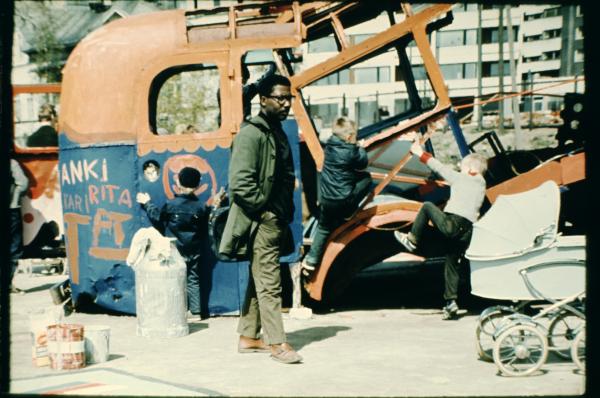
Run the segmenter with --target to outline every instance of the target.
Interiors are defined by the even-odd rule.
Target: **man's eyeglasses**
[[[268,96],[268,98],[271,98],[278,102],[281,106],[282,105],[286,102],[287,102],[291,103],[293,99],[293,96],[289,95],[278,95],[280,96],[274,95],[270,95],[272,96]]]

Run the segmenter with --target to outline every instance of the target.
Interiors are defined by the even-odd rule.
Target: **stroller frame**
[[[561,237],[557,230],[559,187],[550,180],[534,189],[517,195],[501,195],[505,207],[511,211],[503,213],[493,206],[480,221],[474,224],[473,236],[466,256],[471,262],[472,293],[483,297],[512,300],[515,305],[497,305],[486,308],[479,316],[476,332],[478,357],[486,361],[494,361],[501,373],[508,376],[523,376],[535,373],[544,365],[550,351],[559,357],[565,359],[571,358],[581,373],[585,372],[585,246],[583,237],[577,236]],[[506,228],[513,220],[505,221],[513,214],[528,214],[523,207],[531,197],[537,200],[531,202],[546,209],[535,209],[533,218],[527,222],[529,230],[519,234],[526,238],[515,243],[499,234],[497,239],[493,230],[496,223]],[[533,303],[541,301],[542,310],[532,315]],[[488,248],[492,254],[485,255]]]

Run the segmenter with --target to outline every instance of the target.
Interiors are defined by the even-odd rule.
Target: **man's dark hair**
[[[145,170],[149,165],[153,165],[154,166],[158,169],[160,169],[159,163],[156,161],[152,159],[147,161],[143,164],[143,169]]]
[[[272,92],[274,86],[279,85],[291,87],[291,81],[286,77],[278,74],[274,74],[266,77],[260,81],[258,88],[259,94],[262,96],[271,96]]]

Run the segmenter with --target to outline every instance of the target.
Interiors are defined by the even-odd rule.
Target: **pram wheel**
[[[493,362],[493,358],[494,336],[501,321],[505,316],[516,313],[515,311],[509,307],[498,307],[490,307],[483,311],[479,318],[476,334],[477,352],[480,359],[487,362]]]
[[[571,356],[573,361],[577,366],[582,373],[585,373],[585,363],[586,351],[585,347],[586,333],[586,329],[584,325],[577,333],[573,342],[571,346]]]
[[[517,324],[506,328],[500,334],[496,340],[493,351],[493,358],[495,363],[503,374],[510,376],[524,376],[529,375],[535,372],[545,363],[548,353],[548,344],[546,335],[540,331],[538,327],[526,324]]]
[[[548,342],[551,351],[555,353],[560,357],[568,360],[571,355],[570,351],[578,330],[584,322],[582,318],[568,311],[563,311],[552,320],[548,329]]]

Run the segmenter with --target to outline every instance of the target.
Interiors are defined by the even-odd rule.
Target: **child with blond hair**
[[[332,127],[332,134],[325,146],[324,163],[320,176],[319,197],[320,209],[319,220],[310,251],[302,261],[302,273],[308,277],[320,263],[327,239],[335,229],[354,214],[362,200],[370,190],[372,181],[369,173],[363,170],[368,166],[368,157],[362,141],[357,141],[357,127],[355,122],[347,117],[338,117]]]
[[[472,224],[479,218],[479,212],[485,198],[486,182],[483,176],[487,169],[487,160],[483,155],[476,153],[470,154],[463,158],[460,164],[460,173],[447,166],[422,149],[416,133],[412,133],[408,138],[413,140],[410,151],[431,169],[444,179],[450,187],[450,196],[443,211],[431,202],[425,202],[419,211],[409,233],[402,233],[397,230],[394,234],[397,240],[404,245],[408,251],[413,252],[423,245],[422,236],[429,222],[447,239],[447,247],[445,259],[444,276],[445,285],[444,296],[446,304],[443,308],[443,319],[456,319],[459,309],[456,301],[459,282],[459,261],[469,245],[472,231]]]

